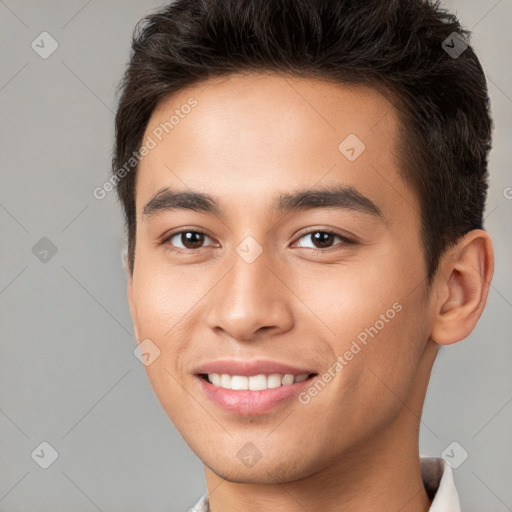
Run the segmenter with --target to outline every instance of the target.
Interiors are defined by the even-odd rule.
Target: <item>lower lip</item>
[[[256,391],[246,390],[232,390],[215,386],[205,379],[201,377],[197,376],[202,390],[211,401],[229,412],[241,415],[254,415],[263,414],[271,411],[279,405],[293,398],[296,398],[303,388],[309,385],[312,378],[309,378],[301,382],[269,389]]]

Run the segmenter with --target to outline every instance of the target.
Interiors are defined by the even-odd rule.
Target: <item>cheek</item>
[[[362,349],[353,359],[355,363],[351,368],[347,368],[352,379],[352,387],[360,389],[364,396],[360,398],[366,403],[372,403],[374,408],[365,412],[390,418],[397,414],[407,400],[416,375],[423,351],[428,338],[428,321],[425,314],[426,303],[421,286],[413,294],[403,287],[397,286],[393,293],[387,294],[384,301],[378,305],[373,304],[371,311],[366,316],[366,325],[352,338]]]
[[[344,351],[346,343],[378,322],[379,330],[393,320],[396,312],[392,304],[403,299],[404,293],[404,279],[396,276],[396,269],[386,262],[385,258],[379,256],[372,262],[360,261],[323,268],[290,282],[290,286],[315,316],[307,315],[324,326],[325,334],[332,344],[336,352]],[[386,315],[383,321],[381,315]]]
[[[197,273],[188,272],[179,267],[171,268],[158,262],[154,264],[148,262],[144,268],[139,267],[134,275],[134,295],[138,321],[141,331],[141,336],[152,337],[156,339],[171,338],[173,330],[179,325],[198,303],[205,292],[205,283]]]
[[[175,274],[167,271],[167,275],[156,266],[148,265],[149,271],[145,272],[140,266],[134,274],[133,287],[138,330],[140,341],[150,340],[151,346],[155,346],[154,350],[158,355],[150,365],[145,366],[146,373],[155,392],[160,400],[167,400],[167,397],[179,395],[179,391],[177,382],[181,348],[185,346],[191,334],[184,329],[186,317],[193,312],[193,305],[197,302],[195,286],[185,288]]]
[[[155,393],[163,408],[173,422],[179,421],[180,417],[187,408],[189,397],[185,396],[181,384],[180,368],[181,354],[191,334],[186,330],[186,325],[194,305],[197,301],[196,297],[197,293],[196,286],[186,287],[182,285],[182,279],[178,279],[176,272],[164,271],[155,265],[147,265],[148,272],[140,266],[134,274],[133,280],[134,300],[136,310],[139,336],[140,340],[150,340],[154,345],[158,355],[145,369],[149,381]]]
[[[406,397],[412,383],[425,344],[428,338],[428,319],[425,314],[427,303],[425,299],[421,261],[404,265],[400,264],[400,254],[397,250],[395,254],[382,255],[373,262],[366,262],[365,269],[361,267],[346,269],[328,279],[322,279],[323,287],[309,295],[309,305],[332,331],[328,338],[335,358],[341,357],[343,362],[342,379],[338,381],[338,395],[354,401],[354,408],[364,414],[356,403],[373,403],[370,413],[387,416],[394,413]]]

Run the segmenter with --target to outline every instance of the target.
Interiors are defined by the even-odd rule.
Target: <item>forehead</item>
[[[367,195],[377,197],[377,202],[396,202],[396,195],[409,204],[415,200],[398,173],[399,163],[395,157],[398,131],[397,113],[391,103],[374,89],[357,85],[340,85],[317,80],[269,74],[249,74],[217,78],[196,84],[162,100],[150,117],[142,142],[152,139],[154,147],[140,162],[137,180],[137,207],[163,187],[200,190],[235,201],[243,196],[247,203],[262,197],[275,198],[275,192],[337,183],[362,189]]]
[[[186,130],[187,126],[194,130],[194,137],[205,143],[209,141],[213,147],[243,139],[246,147],[253,149],[249,135],[258,136],[253,142],[274,141],[278,144],[298,142],[316,142],[320,138],[326,139],[326,143],[341,137],[345,131],[350,130],[362,139],[379,134],[382,130],[373,131],[379,124],[392,139],[397,125],[395,109],[385,97],[374,89],[366,86],[350,84],[336,84],[315,79],[299,78],[284,75],[251,73],[212,79],[182,90],[161,100],[155,109],[147,126],[146,134],[150,134],[158,126],[170,121],[173,126],[162,134],[164,138],[172,132],[175,139],[181,134],[186,137],[191,132]],[[198,104],[192,108],[187,106],[192,97]]]

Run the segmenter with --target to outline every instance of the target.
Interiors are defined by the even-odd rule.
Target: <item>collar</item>
[[[420,456],[421,474],[424,485],[428,495],[432,502],[429,512],[461,512],[459,498],[455,486],[451,467],[441,458],[424,456]],[[209,504],[207,494],[201,498],[201,500],[188,512],[210,512]]]
[[[420,456],[421,472],[424,485],[430,499],[433,499],[429,512],[461,512],[458,494],[454,482],[452,468],[444,459],[437,457]]]

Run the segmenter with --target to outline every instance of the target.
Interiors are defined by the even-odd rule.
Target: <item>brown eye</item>
[[[311,239],[316,247],[321,248],[330,247],[336,236],[334,234],[326,232],[316,232],[311,235]]]
[[[345,237],[341,235],[334,232],[318,230],[316,231],[312,231],[300,237],[299,240],[305,239],[310,241],[313,245],[311,246],[307,246],[302,243],[298,246],[305,248],[309,248],[315,250],[327,249],[332,247],[335,245],[343,245],[353,243],[352,241]],[[337,237],[342,242],[337,244],[334,243]]]
[[[179,232],[175,233],[169,236],[164,242],[179,250],[182,249],[187,249],[192,250],[201,248],[206,238],[211,240],[209,236],[202,232],[189,230]]]

